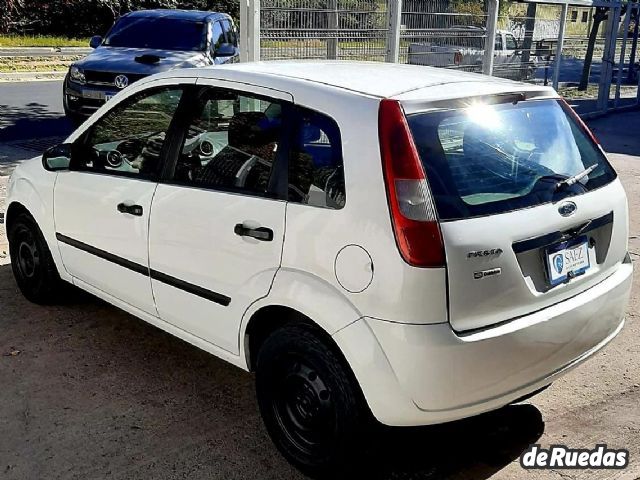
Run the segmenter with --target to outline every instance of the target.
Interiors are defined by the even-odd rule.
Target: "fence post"
[[[261,5],[260,0],[249,0],[248,17],[248,61],[260,61],[260,19]]]
[[[562,53],[564,46],[569,3],[563,3],[562,8],[559,32],[557,44],[553,78],[553,88],[557,91],[559,86],[559,82],[562,60]]]
[[[485,51],[483,59],[482,70],[483,74],[488,75],[493,75],[495,47],[495,43],[499,11],[499,0],[489,0],[488,5],[486,28]]]
[[[248,18],[248,5],[249,0],[240,0],[239,11],[240,17],[239,21],[240,21],[239,56],[240,62],[247,62],[248,60],[249,25]]]
[[[631,18],[636,4],[628,3],[625,18],[623,30],[623,41],[620,56],[620,61],[618,65],[618,69],[616,86],[614,108],[618,108],[621,94],[622,79],[624,68],[628,34],[629,31]],[[630,62],[629,69],[631,70],[633,67]]]
[[[402,0],[389,0],[387,43],[386,56],[386,62],[393,63],[399,63],[400,45],[401,18],[402,16]]]
[[[328,32],[329,38],[327,41],[327,59],[335,60],[338,56],[338,30],[339,26],[338,11],[338,0],[330,0],[328,7]]]
[[[615,60],[616,47],[621,8],[619,1],[616,5],[610,8],[608,18],[606,25],[605,47],[599,85],[599,89],[597,106],[597,110],[604,113],[608,110],[611,84],[612,83],[613,67]]]

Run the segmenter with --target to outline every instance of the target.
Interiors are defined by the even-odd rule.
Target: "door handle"
[[[139,205],[128,205],[123,203],[119,203],[121,204],[118,204],[117,209],[120,213],[127,214],[135,216],[142,216],[143,214],[143,207]]]
[[[274,237],[274,233],[271,229],[264,227],[252,228],[248,227],[243,224],[236,224],[234,230],[235,234],[240,236],[247,237],[251,237],[261,241],[272,241]]]

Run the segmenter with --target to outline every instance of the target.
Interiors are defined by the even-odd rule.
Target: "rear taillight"
[[[461,52],[457,51],[454,54],[454,62],[456,66],[462,65],[461,64],[463,60],[463,56]]]
[[[384,174],[391,217],[397,244],[403,259],[412,266],[421,267],[445,267],[444,247],[435,209],[424,170],[403,110],[399,102],[392,100],[382,100],[379,113],[379,137]]]

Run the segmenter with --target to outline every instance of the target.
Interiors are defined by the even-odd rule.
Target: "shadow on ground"
[[[587,122],[589,126],[602,144],[602,146],[607,153],[613,153],[637,156],[640,151],[640,136],[637,135],[637,125],[640,118],[640,109],[618,113],[591,120]]]
[[[0,104],[0,142],[10,142],[23,139],[28,139],[41,137],[66,136],[70,134],[73,130],[73,125],[60,113],[51,111],[49,106],[35,102],[32,102],[20,107]]]
[[[255,400],[252,376],[88,295],[78,293],[68,297],[63,306],[41,307],[26,302],[18,291],[9,266],[0,266],[0,386],[0,407],[3,429],[0,439],[0,465],[6,479],[55,478],[110,478],[271,479],[297,479],[304,478],[280,457],[264,431]],[[404,429],[384,428],[374,435],[374,455],[367,463],[366,479],[486,479],[520,456],[521,452],[538,439],[545,428],[539,411],[531,405],[517,405],[475,418],[443,426]]]

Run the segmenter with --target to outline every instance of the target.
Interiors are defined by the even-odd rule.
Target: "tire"
[[[256,372],[256,388],[259,407],[267,430],[276,446],[288,461],[305,473],[317,478],[349,470],[356,465],[367,448],[362,441],[371,419],[356,381],[345,363],[313,327],[301,323],[280,328],[268,337],[258,353]]]
[[[20,213],[10,226],[8,234],[10,255],[13,273],[19,288],[25,297],[30,301],[37,304],[50,304],[57,300],[62,283],[49,249],[41,231],[32,217],[25,213]]]

